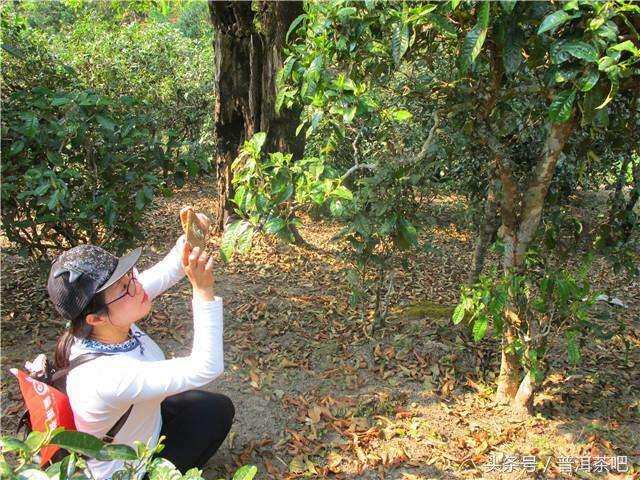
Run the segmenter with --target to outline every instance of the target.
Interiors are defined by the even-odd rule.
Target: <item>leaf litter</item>
[[[466,342],[449,321],[470,261],[474,233],[459,220],[460,198],[439,196],[423,234],[433,247],[410,257],[406,270],[399,265],[393,270],[398,283],[388,320],[372,337],[348,302],[342,246],[330,241],[340,226],[302,216],[301,235],[316,248],[307,249],[264,238],[257,240],[249,254],[236,257],[230,265],[216,263],[217,292],[225,298],[225,375],[205,388],[230,395],[236,406],[236,420],[227,441],[205,468],[205,478],[229,475],[238,466],[249,463],[258,465],[260,478],[395,478],[411,480],[434,478],[510,478],[483,468],[493,455],[537,455],[539,474],[547,457],[626,455],[638,462],[640,451],[639,397],[640,385],[638,337],[640,314],[639,288],[601,262],[593,267],[592,280],[601,289],[623,299],[629,308],[620,313],[628,328],[607,342],[599,339],[584,345],[582,364],[570,367],[560,347],[552,348],[551,370],[536,401],[536,417],[520,417],[491,403],[500,359],[498,341],[490,337],[475,345]],[[3,372],[42,351],[51,352],[64,323],[54,315],[46,296],[46,267],[16,256],[4,239],[2,257],[2,350]],[[208,214],[216,210],[212,179],[184,187],[169,199],[157,199],[142,224],[147,238],[141,268],[147,267],[167,253],[180,234],[179,207],[187,203]],[[186,280],[154,302],[153,312],[140,324],[165,350],[168,357],[187,354],[191,343],[190,288]],[[11,376],[2,375],[2,431],[13,431],[20,408],[18,388]],[[545,476],[564,478],[559,466],[552,460]]]

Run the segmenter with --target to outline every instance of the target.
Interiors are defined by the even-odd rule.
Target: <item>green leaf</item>
[[[601,71],[606,71],[612,66],[617,64],[617,59],[610,56],[604,56],[598,60],[598,69]]]
[[[121,460],[135,460],[138,458],[135,450],[128,445],[118,444],[110,444],[105,446],[101,449],[96,457],[96,459],[104,461]]]
[[[201,470],[195,467],[190,469],[184,474],[184,475],[181,480],[203,480],[202,474]]]
[[[506,13],[509,14],[512,12],[515,7],[517,0],[501,0],[500,2],[501,6]]]
[[[2,436],[0,439],[0,448],[2,453],[6,453],[16,451],[20,451],[26,454],[29,450],[29,447],[24,442],[10,436]]]
[[[12,143],[10,148],[9,155],[12,156],[16,155],[21,152],[24,148],[25,144],[23,140],[17,140]]]
[[[590,70],[585,74],[579,78],[577,83],[579,90],[583,92],[587,92],[593,88],[597,84],[599,77],[599,72],[596,70]]]
[[[252,480],[257,473],[257,467],[250,465],[245,465],[236,471],[233,476],[232,480]]]
[[[286,225],[283,219],[278,217],[274,217],[265,222],[264,229],[267,233],[272,234],[276,234],[283,230],[286,226]]]
[[[339,217],[343,215],[345,211],[344,203],[339,199],[332,199],[330,202],[329,206],[331,214],[335,217]]]
[[[510,75],[514,74],[519,68],[523,61],[522,50],[522,31],[517,26],[513,25],[508,28],[503,48],[503,55],[502,55],[505,72]]]
[[[332,198],[333,197],[342,199],[350,201],[353,200],[353,193],[346,187],[342,185],[338,185],[331,193]]]
[[[66,480],[72,476],[76,469],[76,457],[75,453],[70,453],[72,454],[66,456],[59,464],[58,475],[59,475],[58,480]]]
[[[138,211],[143,210],[146,204],[146,199],[143,191],[142,190],[138,190],[135,195],[135,207]]]
[[[596,62],[599,56],[598,51],[595,47],[585,42],[579,41],[573,41],[564,43],[561,49],[567,52],[574,57],[580,59],[590,62]]]
[[[355,7],[343,7],[337,11],[337,16],[343,21],[352,16],[358,11]]]
[[[596,117],[599,112],[596,107],[603,102],[606,97],[606,94],[600,81],[596,86],[587,92],[584,96],[581,103],[581,125],[586,126],[597,121]]]
[[[456,306],[453,313],[452,318],[453,323],[457,325],[458,324],[462,321],[465,315],[466,310],[465,309],[465,304],[462,302]]]
[[[618,52],[625,51],[629,52],[635,55],[639,55],[639,50],[635,46],[630,40],[626,40],[626,41],[619,43],[608,48],[607,50],[618,51]]]
[[[580,351],[577,340],[578,336],[578,332],[574,330],[570,330],[566,332],[567,348],[569,360],[570,364],[577,365],[580,361]]]
[[[55,210],[58,204],[59,195],[59,191],[55,190],[51,195],[48,201],[47,205],[48,209],[52,211]]]
[[[69,451],[74,452],[94,458],[96,458],[105,445],[102,441],[92,435],[76,431],[63,431],[53,436],[50,443],[56,445]]]
[[[556,69],[554,75],[554,81],[557,83],[563,83],[573,79],[579,74],[579,71],[574,69]]]
[[[297,28],[299,24],[305,20],[307,16],[306,14],[301,14],[292,22],[288,30],[286,35],[285,40],[287,43],[289,41],[289,37],[293,31]]]
[[[51,101],[51,105],[54,106],[59,106],[67,104],[71,102],[72,100],[68,97],[56,97]]]
[[[244,221],[240,220],[231,224],[224,230],[220,246],[220,253],[221,257],[225,263],[229,262],[232,257],[234,252],[237,239],[240,234],[243,227]]]
[[[489,0],[484,0],[480,6],[478,12],[477,23],[481,28],[486,29],[488,28],[489,24],[490,4]]]
[[[486,37],[487,29],[481,28],[477,23],[472,30],[468,32],[461,48],[460,57],[460,68],[462,73],[466,73],[470,65],[473,63],[480,52]]]
[[[345,109],[343,116],[343,121],[346,123],[350,123],[353,119],[355,116],[357,111],[357,107],[356,105],[352,105]]]
[[[109,118],[105,116],[101,115],[96,115],[96,118],[101,126],[107,130],[114,132],[115,126],[116,126],[114,122]]]
[[[578,0],[570,0],[563,4],[563,10],[568,11],[577,10],[579,9],[579,5]]]
[[[485,337],[487,331],[488,325],[488,319],[485,313],[481,313],[475,320],[473,327],[473,339],[477,342],[481,340]]]
[[[9,480],[14,480],[15,476],[11,467],[5,460],[0,457],[0,478],[5,478]]]
[[[284,202],[290,198],[293,193],[294,189],[292,184],[288,183],[289,184],[284,184],[280,187],[278,189],[273,199],[273,203],[280,204]]]
[[[21,470],[20,473],[15,477],[19,480],[49,480],[48,475],[44,472],[38,469],[34,468],[27,468],[29,469]]]
[[[152,463],[149,473],[149,480],[182,480],[182,475],[173,463],[166,459],[162,458],[156,458]],[[114,478],[111,480],[118,480]]]
[[[453,12],[457,8],[461,1],[462,0],[451,0],[451,9]]]
[[[566,122],[571,116],[573,110],[573,106],[576,96],[576,90],[564,90],[555,95],[549,109],[549,119],[555,123],[559,123]]]
[[[539,28],[537,32],[538,35],[550,30],[555,29],[562,25],[573,17],[563,10],[559,10],[549,15],[544,19]]]
[[[432,25],[444,36],[452,39],[457,37],[457,30],[454,25],[449,19],[439,14],[435,13],[430,13],[428,18]]]
[[[617,93],[619,88],[619,83],[617,79],[613,79],[615,80],[611,80],[611,86],[608,94],[604,101],[598,106],[597,105],[596,110],[599,110],[603,108],[609,103],[610,103]]]
[[[417,232],[415,227],[406,219],[403,218],[398,221],[398,243],[401,249],[406,249],[417,246]]]
[[[405,121],[410,119],[413,117],[412,113],[406,110],[396,110],[393,114],[393,118],[397,121]]]
[[[244,253],[248,252],[251,246],[255,230],[252,226],[248,226],[245,230],[238,235],[236,247],[240,253]]]
[[[612,42],[616,41],[618,34],[619,30],[617,26],[613,21],[610,20],[606,22],[596,30],[596,34],[600,37],[604,38]]]
[[[39,185],[34,191],[34,195],[38,196],[42,196],[47,193],[51,185],[47,180],[46,182]]]
[[[251,144],[255,147],[256,152],[260,152],[266,140],[266,133],[264,132],[258,132],[253,135],[253,136],[251,140]]]
[[[405,23],[397,23],[394,27],[392,34],[392,41],[391,46],[392,56],[395,64],[398,65],[400,61],[406,52],[409,46],[410,35],[409,28]]]

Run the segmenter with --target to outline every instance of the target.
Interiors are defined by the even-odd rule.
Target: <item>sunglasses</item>
[[[129,280],[127,284],[126,289],[124,293],[113,300],[109,302],[105,303],[105,307],[127,296],[134,297],[137,293],[138,273],[137,269],[135,267],[125,275],[129,276]]]

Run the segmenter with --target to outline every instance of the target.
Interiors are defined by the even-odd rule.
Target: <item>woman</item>
[[[70,328],[60,338],[56,351],[56,366],[61,369],[84,354],[99,353],[103,355],[73,368],[67,376],[66,390],[71,404],[77,429],[101,438],[112,431],[115,424],[131,409],[125,421],[113,438],[113,443],[133,445],[135,440],[155,445],[160,435],[167,436],[162,456],[175,464],[182,473],[193,467],[202,467],[217,450],[229,432],[235,412],[232,402],[226,396],[192,389],[204,386],[223,373],[223,312],[222,299],[214,294],[213,258],[196,247],[192,249],[183,234],[165,258],[144,272],[138,273],[135,266],[141,252],[139,248],[120,258],[97,246],[81,245],[64,252],[53,263],[48,282],[48,293],[58,312],[70,322]],[[135,324],[150,312],[153,299],[178,282],[186,274],[193,288],[192,302],[194,335],[190,356],[166,360],[159,346]],[[90,460],[87,465],[96,479],[107,479],[123,465],[120,461],[104,462]],[[203,230],[208,232],[209,220],[202,214],[197,214],[197,220]]]

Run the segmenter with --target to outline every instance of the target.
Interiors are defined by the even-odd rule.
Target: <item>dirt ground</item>
[[[640,298],[640,283],[615,273],[603,262],[595,263],[591,276],[594,286],[622,300],[629,308],[598,306],[610,316],[608,325],[621,325],[612,339],[584,341],[580,366],[569,366],[561,337],[555,340],[550,360],[551,370],[537,399],[535,417],[518,416],[491,403],[499,361],[499,341],[490,337],[475,345],[465,342],[449,319],[471,261],[473,233],[465,226],[458,198],[440,198],[433,206],[423,236],[432,246],[411,256],[408,269],[394,271],[396,287],[388,321],[371,336],[367,323],[350,307],[340,244],[330,242],[339,226],[304,218],[301,234],[315,249],[305,249],[262,238],[249,254],[216,266],[217,288],[225,303],[225,374],[206,388],[227,394],[236,406],[236,418],[230,437],[205,469],[204,478],[228,478],[238,465],[253,464],[259,468],[258,478],[346,478],[411,480],[473,478],[637,478],[640,467]],[[42,352],[51,352],[64,323],[56,318],[46,296],[46,272],[35,264],[16,256],[5,242],[2,254],[2,373],[1,422],[3,434],[13,431],[20,406],[17,384],[7,370]],[[212,180],[184,188],[171,198],[157,198],[142,227],[146,237],[141,269],[160,259],[169,250],[181,232],[177,213],[181,205],[191,204],[206,212],[213,212]],[[151,315],[139,324],[171,357],[189,353],[191,337],[190,285],[185,280],[156,300]],[[603,456],[609,466],[616,458],[623,473],[600,472],[593,462]],[[575,468],[580,460],[590,459],[592,470]]]

